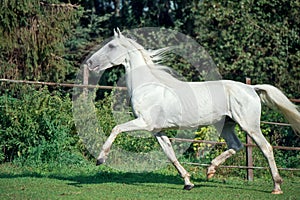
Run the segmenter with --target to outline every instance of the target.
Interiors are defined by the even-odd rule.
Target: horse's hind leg
[[[272,192],[274,194],[281,194],[283,193],[280,187],[280,185],[283,181],[279,174],[275,161],[273,151],[273,149],[269,142],[267,141],[261,132],[260,128],[257,129],[259,130],[253,131],[247,131],[248,133],[256,143],[261,150],[268,161],[272,176],[274,184],[274,188]]]
[[[187,190],[191,190],[194,186],[195,185],[190,182],[190,175],[183,167],[179,162],[177,159],[169,138],[165,135],[161,133],[154,134],[157,139],[164,152],[167,156],[168,158],[176,168],[179,173],[184,180],[185,182],[184,189]]]
[[[211,161],[211,165],[208,167],[207,172],[207,178],[209,179],[213,177],[216,171],[216,168],[223,163],[230,157],[235,154],[237,154],[235,153],[244,147],[236,135],[234,130],[235,128],[236,123],[230,119],[226,119],[226,121],[222,130],[221,135],[225,140],[227,144],[228,148],[228,150],[227,150],[221,154]]]

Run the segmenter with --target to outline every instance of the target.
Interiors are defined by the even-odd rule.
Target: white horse
[[[297,109],[280,90],[270,85],[248,85],[238,82],[225,80],[201,82],[187,82],[181,81],[175,78],[167,72],[169,68],[156,64],[157,59],[168,49],[159,50],[152,52],[147,51],[139,44],[131,39],[124,37],[118,29],[114,33],[115,37],[87,60],[86,64],[90,70],[97,72],[114,66],[121,65],[125,66],[126,72],[126,81],[132,105],[136,118],[134,120],[115,126],[110,135],[104,144],[101,152],[97,160],[97,165],[104,163],[107,157],[113,142],[119,133],[124,132],[142,130],[158,132],[155,136],[168,158],[176,168],[185,182],[184,189],[191,190],[194,186],[190,180],[190,175],[182,166],[178,161],[176,157],[168,137],[159,131],[171,128],[192,128],[211,124],[215,125],[228,145],[228,150],[224,152],[213,160],[208,168],[207,173],[208,178],[213,176],[218,166],[235,153],[242,148],[242,144],[235,134],[234,129],[236,122],[253,139],[261,150],[268,161],[274,184],[273,194],[279,194],[283,193],[280,187],[282,180],[279,174],[274,158],[272,147],[263,135],[260,129],[261,100],[269,106],[280,110],[291,124],[295,131],[300,132],[300,114]]]

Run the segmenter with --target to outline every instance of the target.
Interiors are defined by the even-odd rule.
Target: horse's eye
[[[109,44],[108,47],[112,49],[116,47],[112,44]]]

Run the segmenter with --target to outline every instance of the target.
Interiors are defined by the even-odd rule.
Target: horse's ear
[[[115,28],[113,31],[114,31],[114,37],[117,38],[119,37],[117,32]]]
[[[123,36],[119,28],[117,27],[118,28],[114,29],[114,34],[115,38],[119,38],[123,37]]]

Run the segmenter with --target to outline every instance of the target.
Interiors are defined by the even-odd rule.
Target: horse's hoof
[[[193,185],[185,185],[183,189],[186,190],[190,190],[195,186]]]
[[[103,158],[99,158],[101,159],[97,159],[96,166],[103,164],[105,161]]]
[[[281,190],[274,190],[273,189],[272,194],[283,194],[283,191]]]
[[[214,175],[214,173],[209,173],[211,174],[207,174],[207,179],[211,179]]]

